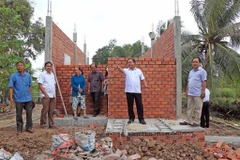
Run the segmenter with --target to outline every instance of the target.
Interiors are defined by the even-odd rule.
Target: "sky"
[[[132,44],[139,40],[143,40],[146,45],[150,46],[150,40],[148,33],[154,30],[155,32],[157,24],[161,20],[166,21],[173,18],[175,16],[174,3],[175,0],[51,0],[52,6],[52,14],[53,20],[65,33],[71,40],[74,29],[74,24],[76,25],[77,37],[77,46],[83,51],[84,36],[86,37],[87,51],[91,60],[96,51],[106,45],[108,45],[111,39],[117,39],[117,45]],[[197,26],[190,11],[190,0],[178,0],[179,8],[179,15],[184,26],[181,30],[187,30],[195,33],[198,31]],[[34,19],[41,17],[43,20],[44,25],[47,14],[48,0],[32,0],[34,9]],[[36,61],[33,61],[33,68],[39,68],[43,67],[44,59],[44,53],[40,56],[38,56]]]

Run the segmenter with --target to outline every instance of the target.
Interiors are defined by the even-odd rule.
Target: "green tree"
[[[1,27],[0,28],[0,42],[8,42],[12,41],[14,43],[8,43],[8,46],[3,49],[11,50],[14,55],[17,55],[21,57],[30,57],[34,59],[36,59],[36,55],[40,54],[44,49],[44,36],[45,30],[41,19],[40,18],[37,20],[33,22],[32,21],[34,10],[31,4],[28,0],[1,0],[0,5],[0,11],[1,9],[0,16],[1,21],[0,23]],[[25,43],[22,43],[19,47],[19,44],[15,42],[20,40]]]
[[[206,70],[208,75],[208,79],[207,84],[209,88],[216,88],[220,79],[225,78],[232,79],[230,80],[238,81],[240,77],[240,57],[238,53],[234,49],[240,45],[240,23],[235,21],[238,19],[240,11],[240,0],[191,0],[191,12],[192,12],[196,22],[199,29],[199,34],[193,35],[187,32],[182,34],[182,43],[183,77],[183,81],[185,86],[188,73],[191,68],[191,61],[193,57],[198,56],[202,58],[203,62],[203,66]]]
[[[15,66],[16,62],[22,60],[20,61],[25,61],[26,65],[25,66],[26,70],[31,73],[31,66],[30,62],[27,58],[31,57],[31,58],[35,59],[37,54],[41,53],[44,48],[44,28],[42,22],[41,24],[41,19],[39,19],[33,23],[31,21],[33,14],[33,8],[28,0],[0,0],[0,91],[2,91],[4,95],[3,96],[7,95],[8,88],[7,84],[8,84],[9,77],[12,73],[16,71]]]
[[[118,41],[114,40],[111,40],[109,44],[110,45],[105,46],[102,48],[98,49],[98,52],[97,50],[96,55],[94,55],[92,59],[93,63],[100,64],[107,64],[108,58],[111,57],[141,57],[142,53],[141,52],[141,43],[142,42],[138,41],[133,44],[125,44],[122,46],[117,46],[116,43]],[[149,49],[148,48],[145,44],[144,49],[145,51]]]

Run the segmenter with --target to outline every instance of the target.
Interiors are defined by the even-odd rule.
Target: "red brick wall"
[[[72,75],[74,75],[74,68],[77,67],[81,67],[83,70],[87,85],[86,92],[88,91],[89,83],[87,82],[88,74],[89,74],[91,70],[89,65],[56,65],[56,73],[57,77],[60,87],[64,101],[68,114],[73,114],[71,105],[69,102],[69,98],[71,90],[70,91],[71,79]],[[91,98],[90,94],[87,93],[86,96],[86,100],[87,114],[93,114],[93,107]],[[106,99],[102,94],[101,99],[101,106],[100,104],[101,110],[101,114],[107,115],[107,106]],[[64,109],[63,108],[62,103],[59,92],[57,87],[57,101],[56,108],[59,109],[61,113],[64,113]],[[106,65],[98,65],[98,70],[102,72],[104,77],[105,74],[105,69]]]
[[[117,147],[121,145],[126,145],[133,141],[134,138],[139,137],[144,137],[152,140],[156,140],[167,144],[182,143],[184,143],[190,141],[199,142],[203,147],[205,144],[205,132],[203,131],[196,131],[192,132],[186,132],[168,133],[131,133],[127,136],[123,135],[122,133],[121,137],[119,133],[111,133],[106,135],[109,136],[112,138],[114,147]]]
[[[137,67],[142,70],[149,87],[147,93],[142,86],[142,94],[144,109],[144,118],[157,118],[176,119],[176,112],[175,108],[176,102],[176,71],[175,58],[140,58],[136,59],[137,63]],[[101,114],[108,115],[109,118],[128,118],[127,104],[126,97],[124,90],[125,85],[125,79],[123,75],[114,69],[114,65],[119,65],[122,67],[126,67],[126,58],[108,58],[109,72],[109,84],[108,88],[109,96],[108,108],[107,109],[106,101],[104,96],[101,97]],[[56,68],[57,76],[67,110],[70,115],[72,112],[72,108],[69,102],[70,87],[70,83],[71,77],[74,73],[74,65],[57,65]],[[93,114],[93,108],[91,99],[90,94],[86,94],[86,98],[87,114]],[[60,109],[61,113],[64,113],[60,96],[57,88],[57,108]],[[78,65],[83,69],[85,77],[87,78],[90,71],[89,65]],[[98,65],[98,69],[105,75],[105,65]],[[137,114],[136,109],[134,109],[136,117],[137,119]]]
[[[55,65],[60,64],[64,64],[64,54],[66,54],[70,56],[71,60],[71,64],[74,64],[74,42],[58,27],[53,21],[52,26],[52,59]],[[77,64],[85,64],[85,55],[77,46]]]
[[[136,60],[136,66],[142,70],[149,87],[147,93],[142,86],[142,95],[144,110],[144,118],[158,118],[175,119],[176,117],[175,109],[176,101],[176,71],[175,58],[153,58],[155,59],[147,58],[140,58]],[[108,111],[108,118],[128,118],[127,104],[126,97],[124,90],[125,85],[125,79],[123,75],[119,72],[115,70],[113,66],[118,65],[122,67],[126,67],[126,60],[128,59],[122,58],[108,58],[109,74],[109,80],[108,87],[109,99],[108,106],[109,104]],[[138,116],[135,108],[135,115]]]
[[[161,58],[170,57],[174,57],[174,23],[172,23],[168,28],[156,41],[153,46],[153,58]],[[150,58],[151,56],[151,47],[144,55],[143,57],[145,58],[148,57]]]

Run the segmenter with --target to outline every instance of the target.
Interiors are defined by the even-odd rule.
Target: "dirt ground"
[[[13,154],[18,151],[22,157],[23,156],[25,160],[30,160],[34,159],[33,157],[39,154],[45,150],[49,150],[51,146],[51,141],[52,135],[61,132],[67,132],[73,135],[76,131],[87,130],[95,130],[97,134],[96,139],[97,140],[105,136],[105,127],[87,126],[85,128],[81,127],[65,127],[57,129],[40,128],[39,123],[39,116],[41,108],[42,107],[38,106],[34,109],[33,115],[34,125],[34,132],[33,134],[25,132],[17,137],[16,132],[16,126],[14,126],[15,122],[15,111],[13,110],[7,113],[0,113],[0,149],[3,148],[7,151]],[[206,135],[233,136],[240,136],[240,129],[233,128],[221,123],[211,122],[210,124],[210,128],[206,129]]]

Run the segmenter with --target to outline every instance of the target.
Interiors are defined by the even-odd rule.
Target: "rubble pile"
[[[178,143],[170,145],[168,145],[159,141],[148,139],[144,137],[138,137],[140,138],[135,138],[127,145],[125,145],[125,149],[126,149],[129,155],[135,154],[139,154],[141,158],[141,160],[147,160],[151,158],[153,158],[165,160],[177,160],[175,159],[182,160],[215,160],[215,159],[209,152],[205,151],[203,147],[199,144],[195,142]]]
[[[223,144],[222,140],[221,142],[220,140],[218,143],[211,146],[206,147],[206,150],[210,153],[211,153],[216,157],[219,159],[224,159],[235,160],[239,160],[240,158],[240,149],[236,149],[228,144]]]
[[[168,145],[159,141],[148,139],[144,137],[135,138],[127,144],[123,144],[117,148],[113,147],[112,139],[110,137],[106,137],[100,139],[95,145],[94,149],[90,151],[86,151],[80,146],[76,143],[69,148],[62,148],[57,151],[59,152],[47,151],[43,152],[42,156],[38,156],[37,160],[39,160],[44,157],[44,158],[53,159],[55,158],[73,160],[95,160],[99,159],[108,160],[133,160],[137,159],[146,160],[152,159],[151,160],[159,159],[164,160],[176,160],[174,159],[183,160],[215,160],[216,158],[208,152],[199,144],[195,142],[189,142],[182,144],[178,144]]]

